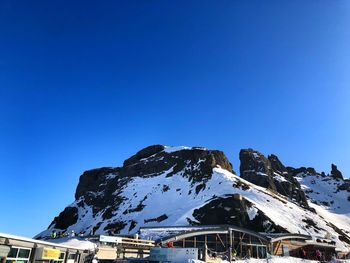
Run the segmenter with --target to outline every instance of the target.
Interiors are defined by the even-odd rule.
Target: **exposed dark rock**
[[[211,177],[213,168],[218,166],[231,172],[232,170],[232,166],[222,151],[213,151],[202,148],[185,149],[169,153],[165,151],[161,151],[155,154],[156,150],[149,152],[148,148],[153,149],[152,146],[146,148],[147,155],[143,154],[140,157],[147,158],[143,156],[149,155],[146,160],[137,162],[140,158],[139,153],[143,153],[145,149],[141,151],[133,157],[129,159],[126,163],[120,170],[120,177],[133,177],[137,176],[144,177],[151,177],[156,176],[166,171],[171,170],[167,176],[170,176],[185,169],[185,174],[193,183],[207,180]],[[160,150],[159,145],[155,149]]]
[[[136,227],[137,223],[136,221],[132,220],[130,224],[129,231],[130,232]]]
[[[197,185],[195,189],[197,195],[201,190],[204,190],[206,186],[204,183],[202,184]]]
[[[104,229],[105,230],[106,230],[112,235],[119,234],[122,229],[125,229],[123,228],[127,225],[126,223],[121,221],[116,221],[118,222],[111,223],[107,225]]]
[[[245,183],[244,183],[241,181],[237,181],[234,185],[233,183],[233,187],[236,188],[241,188],[242,190],[246,190],[250,189],[249,185]]]
[[[340,179],[344,180],[343,179],[342,173],[338,170],[336,165],[334,164],[332,164],[331,167],[331,173],[332,177]]]
[[[159,194],[165,196],[171,192],[184,199],[187,194],[191,199],[200,194],[203,199],[203,205],[192,213],[195,220],[187,219],[190,224],[230,224],[261,232],[286,232],[286,230],[276,224],[260,210],[255,210],[254,205],[244,198],[244,191],[255,192],[258,188],[233,176],[232,180],[233,194],[224,195],[218,191],[207,196],[205,191],[218,186],[209,185],[208,181],[213,175],[213,168],[218,167],[232,172],[232,165],[227,159],[223,152],[197,147],[175,151],[167,150],[163,145],[153,145],[140,151],[125,161],[123,167],[110,168],[105,167],[84,172],[80,177],[77,189],[75,206],[79,208],[80,222],[90,217],[91,208],[94,220],[92,225],[82,225],[82,231],[88,231],[92,229],[99,234],[105,232],[112,234],[135,232],[137,226],[149,223],[155,224],[165,220],[172,216],[166,211],[161,212],[166,213],[154,218],[138,219],[139,214],[144,215],[151,206],[145,206]],[[261,191],[262,194],[268,194],[278,199],[282,204],[287,206],[287,202],[275,193],[277,192],[295,203],[316,213],[308,205],[305,194],[296,178],[317,175],[313,178],[316,185],[319,179],[323,182],[328,181],[340,191],[350,191],[350,181],[341,181],[337,169],[332,167],[332,176],[317,173],[314,168],[297,168],[285,167],[276,155],[265,156],[255,150],[247,149],[240,152],[241,167],[240,165],[241,177],[254,184],[268,188],[273,192]],[[72,206],[67,208],[54,220],[50,226],[64,230],[76,223],[78,219],[78,209]],[[145,178],[153,178],[146,196],[141,196],[142,191],[138,191],[139,184],[134,183]],[[183,190],[178,186],[174,186],[161,180],[173,181],[175,174],[185,181],[186,186]],[[308,227],[321,232],[312,220],[304,219]],[[227,191],[225,183],[230,181],[226,178],[218,182]],[[307,193],[311,196],[318,194],[310,188]],[[332,201],[326,199],[323,204],[332,205]],[[266,206],[271,205],[270,200],[266,200]],[[159,174],[164,178],[157,181]],[[344,241],[347,233],[342,233]],[[323,201],[316,198],[318,204]],[[104,222],[95,222],[101,218]],[[148,202],[144,201],[149,197]],[[294,177],[301,173],[298,177]]]
[[[170,187],[167,185],[163,185],[163,190],[161,191],[166,192],[170,190]]]
[[[104,220],[109,219],[113,216],[113,212],[115,208],[111,206],[112,207],[108,207],[105,212],[104,212],[102,217],[103,219]]]
[[[76,223],[78,219],[78,209],[75,207],[66,207],[63,212],[60,213],[58,217],[55,217],[53,221],[50,225],[55,224],[55,228],[61,229],[62,230],[66,229],[70,226]]]
[[[250,182],[263,187],[268,188],[272,190],[277,191],[271,172],[271,165],[269,160],[265,156],[258,152],[252,149],[242,149],[239,154],[239,158],[241,162],[240,167],[240,176],[244,179]]]
[[[307,199],[299,183],[282,163],[277,156],[272,154],[267,158],[259,152],[251,149],[241,150],[240,155],[241,164],[240,169],[241,177],[255,184],[263,187],[268,188],[281,194],[285,196],[298,203],[304,207],[308,207]],[[304,170],[312,171],[311,167]]]
[[[286,167],[287,170],[290,175],[294,176],[301,173],[306,174],[318,175],[318,174],[314,168],[310,167],[304,167],[296,168],[290,167]]]
[[[339,236],[339,240],[340,240],[347,243],[348,244],[350,244],[350,237],[341,229],[340,229],[333,224],[331,223],[328,224],[339,234],[338,238]]]
[[[306,227],[309,228],[314,228],[315,232],[317,232],[321,230],[322,230],[322,229],[318,227],[316,223],[310,218],[305,218],[307,219],[303,219],[301,220],[307,224]]]
[[[350,182],[345,181],[344,183],[339,186],[338,185],[338,190],[342,191],[346,191],[350,192]]]
[[[128,209],[123,212],[123,214],[127,214],[135,212],[139,212],[142,211],[145,206],[143,203],[147,198],[147,196],[145,196],[143,200],[141,200],[139,204],[138,203],[137,207]]]
[[[280,174],[288,173],[287,170],[287,169],[278,158],[276,155],[272,154],[268,156],[268,160],[269,160],[271,165],[271,169],[275,172],[279,173]]]
[[[161,222],[167,219],[169,217],[165,214],[162,215],[156,218],[146,219],[145,218],[144,223],[155,222]]]
[[[278,192],[283,195],[284,195],[297,202],[303,206],[308,207],[307,199],[304,192],[301,188],[300,183],[290,174],[289,174],[287,169],[278,158],[278,157],[274,155],[270,155],[268,158],[271,164],[272,174],[275,180],[275,184]]]
[[[121,168],[102,167],[104,168],[100,168],[86,171],[80,176],[78,187],[77,187],[75,195],[75,199],[77,200],[87,192],[90,191],[94,191],[98,190],[98,186],[106,182],[106,175],[110,174],[117,175],[120,169]]]
[[[258,232],[264,232],[268,230],[271,232],[279,231],[277,232],[286,232],[286,230],[279,226],[273,224],[273,226],[269,225],[269,230],[264,222],[269,220],[267,216],[262,213],[263,212],[258,211],[254,218],[250,219],[247,211],[252,205],[251,203],[243,198],[240,200],[236,198],[232,195],[225,198],[219,197],[215,198],[211,201],[202,207],[194,210],[193,215],[197,222],[187,220],[193,224],[208,225],[221,225],[226,224],[233,225],[246,228],[251,229]]]
[[[194,147],[190,149],[184,149],[176,151],[166,151],[165,146],[159,145],[153,145],[143,149],[128,159],[124,161],[123,167],[115,167],[117,168],[106,167],[85,171],[80,177],[75,196],[78,206],[83,208],[86,206],[92,208],[93,216],[101,212],[103,220],[109,220],[114,216],[113,211],[117,211],[121,203],[127,201],[124,197],[120,194],[125,186],[136,177],[152,177],[157,176],[166,172],[168,177],[172,176],[180,171],[183,175],[193,186],[198,184],[196,190],[197,194],[206,188],[206,182],[212,177],[212,171],[214,167],[220,167],[231,172],[233,167],[222,151],[210,150],[199,147]],[[145,206],[143,203],[147,196],[135,207],[130,207],[124,210],[122,214],[128,214],[142,211]],[[113,228],[119,231],[129,223],[126,222],[116,222],[108,225],[105,230]],[[51,223],[57,228],[57,222],[61,222],[59,226],[64,227],[62,223],[68,221],[60,215]],[[165,193],[170,190],[169,185],[163,185],[162,189]]]
[[[142,159],[147,158],[151,156],[164,150],[166,148],[162,145],[152,145],[141,150],[134,155],[128,159],[124,161],[123,165],[124,167],[127,166],[134,164],[138,162]]]

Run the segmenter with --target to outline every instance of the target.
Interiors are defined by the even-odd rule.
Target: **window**
[[[18,249],[19,248],[14,248],[13,246],[10,250],[10,251],[7,257],[10,258],[16,258],[17,257]]]
[[[185,241],[185,247],[189,248],[194,247],[194,242],[193,238],[186,238]]]
[[[196,242],[204,242],[205,240],[205,236],[203,235],[198,235],[200,236],[196,236]]]
[[[29,258],[30,250],[28,249],[19,249],[18,258]]]
[[[200,248],[204,247],[205,243],[205,236],[203,235],[198,235],[200,236],[196,236],[195,239],[195,247]]]
[[[267,256],[266,251],[267,253],[266,248],[267,247],[262,246],[258,246],[258,258],[266,258]]]
[[[252,254],[250,255],[254,258],[258,258],[258,247],[256,246],[251,246]]]
[[[50,260],[50,263],[62,263],[64,260],[65,256],[65,252],[61,252],[59,258],[60,259],[54,260]]]
[[[12,247],[7,257],[6,263],[28,263],[29,261],[31,249],[18,247]]]

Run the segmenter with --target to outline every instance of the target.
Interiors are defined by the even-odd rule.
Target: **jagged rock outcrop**
[[[165,148],[165,146],[161,145],[151,145],[141,150],[131,157],[124,161],[123,166],[125,167],[136,163],[143,159],[145,159],[164,150]]]
[[[304,174],[308,174],[313,175],[317,174],[319,175],[314,168],[310,167],[303,167],[297,168],[289,167],[290,166],[286,167],[287,170],[290,175],[295,176],[301,173]]]
[[[341,179],[342,180],[344,179],[341,172],[338,170],[336,165],[335,164],[331,164],[331,175],[335,178]]]
[[[306,196],[299,183],[293,176],[293,172],[291,168],[287,169],[278,158],[276,155],[269,155],[267,159],[263,154],[255,150],[249,149],[242,149],[239,156],[241,161],[240,170],[240,176],[246,180],[257,185],[276,191],[305,207],[308,207]]]
[[[85,171],[80,177],[75,196],[76,202],[76,206],[82,208],[88,207],[91,208],[92,217],[101,217],[101,220],[107,221],[113,217],[126,198],[121,194],[125,186],[129,182],[134,178],[150,178],[155,177],[167,172],[167,178],[181,172],[183,175],[194,187],[193,191],[197,194],[205,189],[206,183],[212,176],[212,171],[214,167],[220,167],[232,173],[232,166],[222,151],[210,150],[200,147],[194,147],[190,148],[186,147],[172,148],[167,149],[161,145],[153,145],[143,149],[123,162],[123,167],[106,167]],[[60,229],[66,229],[76,223],[78,217],[84,217],[85,215],[78,215],[76,207],[67,207],[59,216],[54,219],[50,226]],[[123,215],[131,214],[142,211],[145,207],[144,202],[148,199],[148,194],[134,206],[131,206],[123,210]],[[122,220],[107,223],[102,230],[106,231],[111,230],[118,233],[128,225]],[[165,219],[166,215],[161,215],[154,220],[152,218],[144,219],[146,223]],[[162,185],[164,193],[169,190],[169,185]],[[92,226],[98,230],[102,224]]]
[[[293,175],[289,173],[287,169],[278,158],[277,156],[272,154],[268,156],[271,166],[273,176],[277,190],[279,193],[286,196],[292,200],[297,202],[301,205],[305,207],[309,207],[305,194],[300,184],[297,180]]]
[[[205,180],[209,178],[214,167],[219,166],[231,172],[232,170],[232,166],[222,151],[213,150],[209,150],[199,147],[192,147],[190,150],[185,148],[178,151],[167,151],[164,146],[156,145],[145,148],[125,161],[123,167],[120,168],[120,176],[123,177],[136,177],[134,176],[148,177],[156,176],[168,169],[173,168],[172,172],[167,176],[170,176],[186,168],[186,174],[193,182]],[[198,165],[197,169],[193,169],[193,167]],[[188,164],[192,164],[192,166],[188,166]]]
[[[270,161],[263,155],[257,151],[250,149],[242,149],[239,154],[240,163],[240,176],[246,180],[257,185],[276,191],[276,187],[274,181],[272,177],[272,171]]]
[[[75,195],[75,199],[79,199],[79,198],[87,193],[92,192],[96,192],[99,188],[100,185],[104,185],[105,184],[106,176],[116,176],[120,173],[120,168],[102,167],[103,168],[94,169],[86,171],[80,176],[79,181],[78,187],[77,187]]]

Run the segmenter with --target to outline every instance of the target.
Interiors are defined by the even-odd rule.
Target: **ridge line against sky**
[[[0,194],[3,210],[12,212],[0,219],[0,231],[31,236],[43,230],[60,211],[73,200],[78,177],[84,170],[104,166],[116,166],[145,146],[155,144],[201,146],[224,151],[238,172],[238,153],[241,148],[254,148],[265,155],[275,153],[286,166],[310,166],[329,174],[331,163],[335,163],[346,178],[350,173],[350,86],[350,30],[349,1],[207,1],[139,1],[135,2],[59,1],[5,1],[0,2],[0,47],[3,52],[0,58],[0,181],[4,187]]]

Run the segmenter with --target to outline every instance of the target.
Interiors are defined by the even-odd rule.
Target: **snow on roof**
[[[287,233],[261,233],[259,234],[263,235],[271,241],[269,242],[275,242],[280,240],[291,239],[304,239],[305,241],[310,240],[312,240],[312,236],[308,235],[299,234]]]
[[[95,244],[89,241],[85,240],[79,240],[75,238],[74,240],[67,240],[70,238],[59,239],[55,239],[49,240],[52,242],[45,241],[29,238],[13,235],[2,233],[0,233],[0,237],[16,240],[21,241],[39,244],[51,246],[55,246],[64,248],[73,249],[75,249],[94,250],[96,246]]]
[[[143,227],[139,230],[141,238],[145,239],[158,240],[163,239],[167,240],[175,237],[176,236],[181,236],[189,234],[192,235],[196,235],[201,234],[205,232],[215,232],[220,233],[224,232],[227,233],[230,229],[236,231],[240,231],[251,235],[256,236],[265,240],[268,240],[264,234],[255,232],[251,230],[231,225],[204,225],[202,226],[186,226],[164,227]]]
[[[95,250],[97,246],[96,244],[92,242],[87,239],[81,238],[75,238],[66,237],[62,238],[59,238],[51,240],[50,241],[60,245],[68,246],[77,248],[78,249],[91,250]]]

